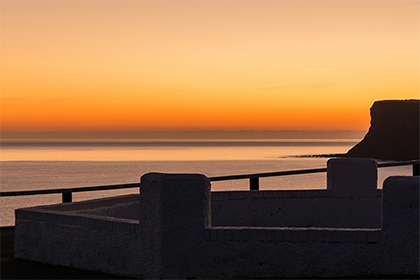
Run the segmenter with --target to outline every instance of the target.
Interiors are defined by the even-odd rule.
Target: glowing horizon
[[[388,99],[418,99],[420,95],[419,75],[420,45],[420,32],[419,21],[420,2],[407,0],[351,1],[319,0],[281,1],[258,0],[194,1],[92,1],[17,1],[3,0],[1,12],[1,67],[0,123],[2,132],[84,131],[193,130],[367,130],[370,121],[369,110],[374,101]]]

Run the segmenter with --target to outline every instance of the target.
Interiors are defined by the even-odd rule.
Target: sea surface
[[[216,176],[269,172],[326,167],[327,157],[313,157],[320,154],[338,154],[347,152],[359,139],[283,139],[281,140],[214,140],[208,141],[196,140],[143,140],[139,141],[129,140],[82,140],[76,141],[42,140],[9,140],[1,142],[0,155],[0,188],[2,192],[7,191],[48,189],[130,183],[138,182],[143,174],[150,172],[189,173],[199,173],[210,177]],[[326,189],[326,173],[264,178],[260,179],[260,190]],[[0,226],[14,225],[14,209],[24,207],[61,203],[61,194],[54,194],[0,198]],[[137,189],[73,193],[73,201],[125,194],[138,193]],[[212,182],[212,191],[245,190],[249,189],[248,180]],[[385,178],[391,175],[411,175],[411,166],[379,168],[378,177],[378,186],[380,189]]]

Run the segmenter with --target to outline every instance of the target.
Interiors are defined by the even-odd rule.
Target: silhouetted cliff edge
[[[386,100],[382,101],[376,101],[370,109],[371,121],[371,125],[368,132],[362,141],[357,144],[347,152],[346,157],[368,157],[385,160],[404,160],[419,159],[419,136],[420,100]]]

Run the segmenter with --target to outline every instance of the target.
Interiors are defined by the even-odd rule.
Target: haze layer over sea
[[[326,167],[328,157],[310,157],[310,155],[346,153],[360,139],[300,139],[240,140],[178,140],[5,140],[1,142],[0,156],[1,162],[0,182],[2,191],[32,190],[118,184],[139,182],[141,176],[147,172],[200,173],[210,177],[217,176],[280,171]],[[264,178],[260,179],[260,190],[326,189],[326,173],[314,174]],[[61,203],[61,194],[0,198],[0,225],[14,225],[14,209],[38,205]],[[127,190],[73,193],[73,201],[133,193],[139,193],[135,188]],[[249,188],[247,180],[212,182],[212,191],[245,190]],[[378,185],[381,189],[383,180],[390,175],[411,175],[411,166],[384,168],[379,170]]]

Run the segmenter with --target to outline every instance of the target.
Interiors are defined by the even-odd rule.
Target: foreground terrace
[[[273,277],[353,277],[381,275],[386,278],[395,275],[408,277],[418,275],[418,177],[402,177],[390,178],[385,182],[383,191],[376,188],[376,162],[372,160],[329,160],[327,190],[311,191],[263,191],[210,193],[210,181],[203,175],[148,174],[142,177],[140,194],[89,201],[20,209],[16,211],[16,240],[15,257],[60,265],[64,265],[105,272],[122,276],[153,278],[218,277],[250,278]],[[392,265],[387,264],[385,255],[392,260]]]

